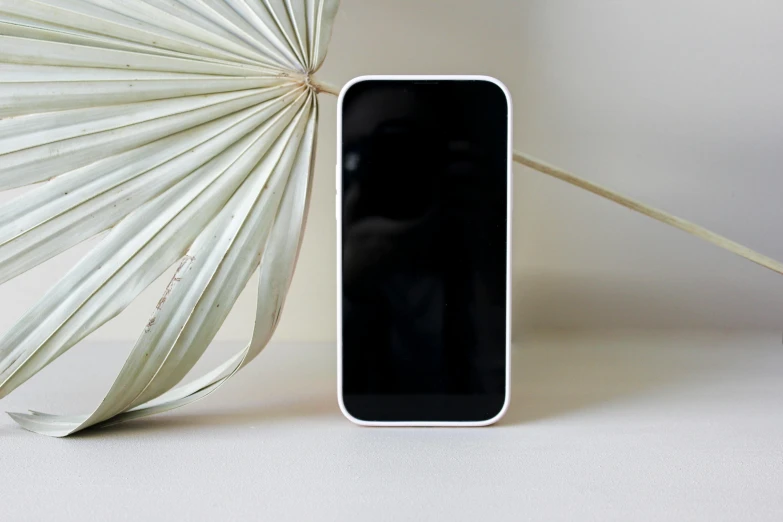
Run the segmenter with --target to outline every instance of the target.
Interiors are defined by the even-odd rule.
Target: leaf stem
[[[329,83],[317,80],[314,78],[310,78],[310,85],[315,88],[318,93],[322,92],[330,94],[336,96],[338,96],[340,92],[340,88]]]
[[[700,238],[773,271],[783,275],[783,264],[774,259],[756,252],[740,244],[693,223],[620,194],[595,183],[586,180],[566,171],[520,152],[514,151],[513,156],[514,161],[537,171],[553,177],[616,203]]]
[[[521,152],[513,151],[513,158],[515,162],[547,175],[553,177],[606,199],[700,238],[779,274],[783,274],[783,263],[754,251],[738,243],[693,223],[625,196],[600,185],[587,180]],[[328,83],[312,79],[311,84],[319,91],[338,96],[340,89]]]

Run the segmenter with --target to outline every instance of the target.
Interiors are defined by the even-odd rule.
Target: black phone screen
[[[504,89],[489,80],[375,80],[358,81],[345,92],[342,105],[342,269],[342,403],[349,414],[362,421],[405,422],[481,422],[499,415],[505,402],[507,347],[508,128],[509,106]]]

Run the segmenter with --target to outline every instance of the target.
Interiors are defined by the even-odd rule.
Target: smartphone
[[[499,420],[507,409],[509,397],[510,335],[511,108],[510,93],[500,81],[486,76],[363,76],[350,81],[341,91],[338,104],[337,223],[338,239],[338,400],[345,417],[360,425],[451,426],[484,426]]]

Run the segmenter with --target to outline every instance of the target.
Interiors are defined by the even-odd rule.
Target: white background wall
[[[327,62],[318,77],[339,85],[360,74],[477,73],[498,77],[509,87],[514,99],[515,147],[625,193],[706,226],[776,258],[783,259],[783,206],[783,3],[776,0],[681,0],[631,1],[609,0],[343,0]],[[618,327],[658,327],[783,328],[783,278],[686,235],[522,167],[515,167],[514,257],[515,327],[599,328]],[[321,131],[311,214],[299,266],[277,339],[330,340],[335,337],[334,98],[322,95]],[[0,330],[9,327],[85,250],[82,246],[0,287]],[[164,276],[120,317],[94,334],[97,339],[134,339],[145,323],[169,275]],[[218,338],[245,339],[250,333],[254,309],[254,296],[246,291]]]

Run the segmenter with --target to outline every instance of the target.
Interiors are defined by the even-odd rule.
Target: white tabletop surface
[[[174,412],[65,439],[53,439],[26,432],[6,417],[0,420],[0,520],[333,520],[338,521],[465,520],[662,521],[783,520],[783,348],[780,337],[766,334],[662,333],[571,334],[529,337],[514,352],[513,406],[497,427],[466,429],[358,428],[340,416],[335,397],[335,351],[333,345],[273,344],[250,366],[208,399]],[[11,411],[77,412],[95,405],[127,353],[128,345],[94,344],[73,350],[2,402],[0,408]],[[211,356],[215,362],[232,347],[219,346]]]

